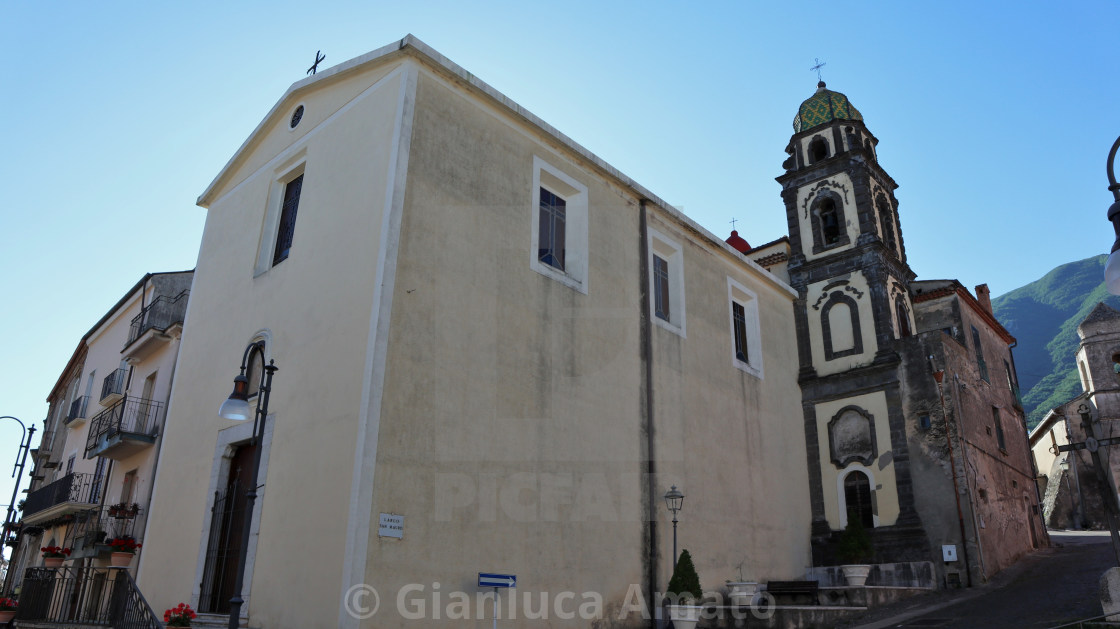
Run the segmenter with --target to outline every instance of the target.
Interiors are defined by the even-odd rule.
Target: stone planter
[[[755,596],[758,591],[758,582],[734,582],[728,581],[726,584],[729,590],[730,605],[747,606],[751,605],[754,601]]]
[[[112,552],[110,559],[110,567],[119,568],[129,568],[135,553],[120,552]]]
[[[843,565],[841,567],[848,585],[852,587],[864,587],[871,567],[870,565]]]
[[[9,622],[15,617],[16,611],[14,610],[10,610],[6,611],[0,611],[0,625],[5,624]]]
[[[54,569],[62,567],[65,560],[65,557],[43,557],[43,563],[44,567]]]
[[[699,621],[701,612],[704,607],[695,605],[668,605],[669,617],[673,622],[674,629],[694,629]]]

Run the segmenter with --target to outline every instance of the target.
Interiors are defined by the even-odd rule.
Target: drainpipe
[[[975,537],[974,541],[976,545],[980,569],[982,578],[986,580],[986,567],[980,533],[980,528],[976,512],[976,503],[967,472],[968,464],[967,444],[963,436],[960,419],[963,414],[963,409],[961,401],[961,386],[959,374],[954,374],[956,406],[957,411],[955,421],[961,444],[962,467],[965,471],[965,488],[968,493],[968,498]]]
[[[962,544],[962,550],[966,571],[966,576],[968,587],[972,588],[972,581],[967,539],[963,511],[960,500],[960,491],[955,463],[952,440],[949,428],[948,418],[945,409],[942,383],[944,371],[936,371],[932,374],[936,380],[946,433],[946,438],[948,446],[955,501]]]
[[[647,591],[649,599],[650,627],[656,629],[660,601],[654,600],[655,593],[659,591],[657,583],[658,575],[658,555],[657,510],[660,499],[656,476],[655,447],[653,417],[654,396],[653,391],[652,342],[652,325],[649,318],[650,306],[650,270],[648,266],[647,215],[647,202],[644,198],[639,200],[639,233],[641,310],[639,319],[640,325],[640,354],[644,368],[644,431],[646,435],[646,464],[644,472],[647,481],[648,523]]]

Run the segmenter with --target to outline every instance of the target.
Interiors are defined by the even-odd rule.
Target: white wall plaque
[[[381,513],[380,516],[378,537],[390,537],[399,539],[403,539],[404,515]]]

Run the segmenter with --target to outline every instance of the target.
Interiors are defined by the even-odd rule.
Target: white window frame
[[[686,313],[683,266],[683,251],[681,245],[664,234],[653,229],[648,229],[647,238],[647,266],[649,273],[650,317],[656,325],[677,334],[683,338],[687,338]],[[669,280],[669,321],[656,315],[656,279],[654,271],[654,255],[665,260],[668,264]]]
[[[273,261],[283,203],[287,184],[306,172],[306,151],[304,150],[290,160],[284,165],[276,170],[269,188],[265,217],[262,227],[259,250],[254,272],[254,277],[259,276],[274,267]],[[304,187],[301,191],[301,202],[303,198]]]
[[[760,379],[763,379],[763,370],[758,303],[757,295],[752,291],[728,276],[728,299],[729,351],[733,365],[737,368]],[[734,318],[734,311],[733,306],[737,303],[743,307],[746,326],[747,348],[747,362],[742,361],[736,356]]]
[[[530,209],[531,229],[530,268],[535,271],[559,282],[584,294],[588,294],[588,191],[587,187],[537,156],[533,158],[532,188]],[[561,270],[538,260],[540,216],[540,191],[542,187],[565,200],[565,269]]]

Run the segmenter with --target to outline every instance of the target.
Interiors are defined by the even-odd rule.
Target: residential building
[[[575,599],[548,599],[551,626],[589,626],[588,614],[599,613],[598,627],[637,627],[671,577],[674,543],[689,550],[707,584],[743,576],[757,580],[801,578],[809,568],[809,499],[800,411],[792,289],[646,189],[412,36],[297,82],[284,94],[198,200],[207,215],[139,576],[140,588],[156,610],[186,600],[204,613],[229,614],[245,517],[251,521],[241,612],[251,626],[416,626],[407,609],[429,626],[463,623],[440,602],[470,596],[468,618],[489,623],[491,589],[477,586],[479,572],[516,574],[516,591],[500,595],[503,610],[572,591]],[[253,424],[218,417],[247,345],[259,342],[275,367],[262,443],[252,446]],[[261,448],[253,513],[237,510],[253,472],[253,447]],[[674,485],[686,494],[678,528],[662,497]],[[382,606],[373,617],[361,612],[373,601],[365,587],[377,588]],[[250,353],[249,382],[257,383],[262,361]]]
[[[31,452],[33,469],[29,491],[22,510],[19,543],[10,575],[25,594],[35,590],[35,578],[42,580],[38,594],[29,595],[41,605],[60,604],[41,595],[48,591],[57,600],[61,591],[52,584],[55,576],[26,570],[42,565],[41,546],[58,546],[71,549],[68,568],[100,568],[108,565],[111,540],[124,538],[143,539],[149,518],[149,503],[193,272],[147,273],[83,336],[48,396],[49,410],[38,447]],[[89,601],[97,600],[100,594],[87,594]]]

